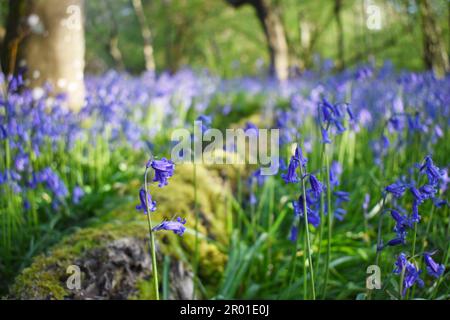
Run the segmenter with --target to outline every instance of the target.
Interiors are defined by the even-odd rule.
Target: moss
[[[65,284],[67,267],[91,251],[115,240],[126,237],[133,237],[146,239],[148,235],[147,222],[144,215],[136,213],[134,207],[135,203],[130,203],[111,212],[102,218],[102,222],[98,222],[90,227],[80,230],[64,239],[46,254],[35,257],[31,266],[23,270],[10,289],[10,297],[24,299],[63,299],[71,294]],[[227,245],[226,227],[225,223],[227,213],[225,202],[227,188],[217,172],[197,165],[197,200],[200,219],[199,227],[200,237],[199,251],[200,255],[200,262],[199,273],[205,287],[211,287],[217,284],[224,269],[226,261],[226,255],[218,249]],[[172,233],[164,232],[156,233],[158,251],[163,255],[169,255],[175,259],[184,261],[187,266],[191,264],[195,246],[195,237],[193,231],[195,224],[194,214],[193,165],[178,165],[176,174],[171,179],[169,185],[164,188],[155,187],[150,190],[157,203],[157,210],[154,215],[154,220],[172,219],[176,214],[186,218],[188,230],[182,238]],[[137,283],[137,293],[129,298],[142,299],[151,298],[147,285],[149,280],[142,280]],[[130,192],[139,188],[139,181],[130,183]]]

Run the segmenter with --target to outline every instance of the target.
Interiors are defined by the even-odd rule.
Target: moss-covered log
[[[151,266],[148,250],[148,233],[145,216],[135,211],[133,202],[107,214],[102,221],[68,236],[47,253],[35,257],[32,264],[19,275],[10,289],[9,298],[32,299],[130,299],[153,298],[150,283]],[[180,216],[187,218],[187,230],[184,236],[180,237],[170,232],[157,232],[156,237],[158,262],[161,270],[168,267],[170,287],[167,291],[170,298],[184,299],[192,297],[192,277],[191,268],[195,242],[194,223],[194,214],[193,165],[178,165],[169,185],[163,188],[152,186],[150,191],[157,204],[157,209],[153,218],[156,222]],[[216,170],[208,170],[201,166],[197,166],[197,200],[200,219],[199,224],[200,241],[199,248],[200,259],[199,274],[202,285],[199,294],[211,294],[210,290],[219,283],[226,261],[226,257],[222,250],[227,244],[227,223],[229,216],[227,207],[228,185],[220,176]],[[67,273],[67,268],[72,265],[79,266],[81,273],[81,290],[69,289],[66,283],[71,274]],[[141,183],[137,180],[130,184],[129,193],[136,193]]]

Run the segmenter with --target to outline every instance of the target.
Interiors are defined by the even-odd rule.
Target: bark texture
[[[245,4],[252,5],[263,28],[267,43],[270,60],[270,71],[273,76],[280,80],[284,80],[288,78],[289,59],[288,46],[285,31],[279,14],[277,8],[271,5],[268,0],[227,0],[228,3],[235,7],[239,7]]]
[[[83,0],[10,0],[10,8],[7,25],[7,31],[3,48],[2,61],[4,71],[9,74],[15,73],[20,68],[24,68],[25,72],[26,84],[31,87],[39,87],[47,83],[51,85],[55,93],[63,93],[67,95],[68,106],[75,110],[80,108],[84,101],[84,59],[85,49],[83,15]]]
[[[431,2],[428,0],[418,0],[421,21],[422,33],[423,38],[424,62],[427,67],[432,70],[439,77],[443,76],[450,70],[449,65],[449,60],[444,43],[441,30],[432,11]]]

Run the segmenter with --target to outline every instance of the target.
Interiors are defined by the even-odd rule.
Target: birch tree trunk
[[[5,72],[11,74],[17,72],[19,67],[25,69],[26,84],[30,87],[40,87],[47,83],[51,85],[55,94],[62,93],[66,94],[68,107],[76,111],[84,104],[84,60],[85,48],[83,18],[83,0],[10,0],[10,10],[7,25],[7,31],[4,48],[3,63]]]
[[[444,43],[441,30],[432,11],[431,5],[429,0],[418,0],[419,6],[419,10],[421,21],[423,41],[424,58],[424,62],[427,67],[433,70],[436,76],[442,77],[450,70],[449,65],[449,60]]]
[[[148,26],[144,12],[141,0],[131,0],[137,18],[139,23],[143,40],[143,50],[145,62],[145,67],[147,71],[155,71],[155,66],[154,53],[152,43],[152,36],[150,28]]]

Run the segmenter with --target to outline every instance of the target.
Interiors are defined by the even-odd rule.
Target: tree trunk
[[[342,1],[343,0],[335,0],[334,5],[334,12],[337,28],[337,39],[338,57],[336,65],[337,70],[341,70],[345,67],[344,62],[344,33],[342,21],[341,17]]]
[[[273,76],[280,80],[285,80],[288,76],[289,59],[288,56],[288,48],[285,31],[277,9],[270,5],[268,0],[227,0],[227,2],[235,7],[238,7],[244,4],[249,4],[253,6],[264,31],[267,43],[270,59],[270,71]]]
[[[432,69],[436,76],[443,77],[449,70],[449,61],[440,29],[437,23],[430,4],[429,0],[419,0],[419,11],[421,19],[422,33],[423,39],[424,61],[425,65],[429,68]]]
[[[132,4],[139,23],[143,40],[143,48],[145,63],[145,67],[147,71],[155,71],[155,65],[152,42],[152,36],[150,28],[148,26],[144,12],[141,0],[132,0]]]
[[[83,0],[10,0],[10,6],[3,55],[3,67],[6,73],[11,74],[17,72],[19,68],[24,68],[26,83],[29,87],[39,87],[47,83],[51,85],[55,94],[62,93],[66,94],[68,106],[74,110],[78,110],[84,103],[84,56],[85,50],[83,16]]]
[[[118,45],[119,43],[119,32],[118,23],[114,13],[114,9],[113,9],[110,1],[104,0],[105,9],[108,11],[109,17],[111,20],[111,26],[108,44],[108,50],[114,62],[115,67],[119,70],[125,70],[125,65],[124,65],[122,53]]]

